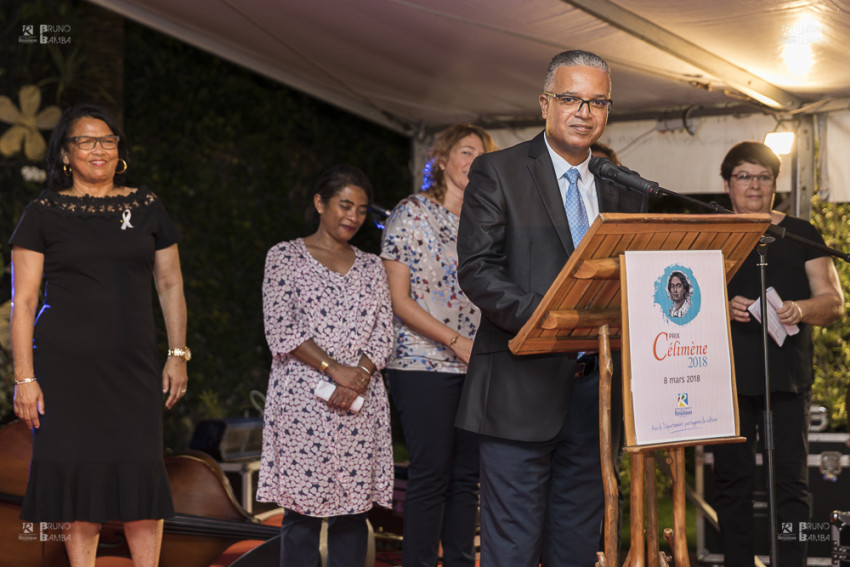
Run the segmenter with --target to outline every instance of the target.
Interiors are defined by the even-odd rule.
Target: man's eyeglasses
[[[119,140],[119,136],[115,135],[110,135],[108,136],[98,137],[82,136],[68,137],[67,140],[73,142],[80,150],[93,150],[99,141],[103,150],[111,150],[117,147]]]
[[[745,186],[749,185],[753,180],[757,180],[760,185],[769,185],[773,183],[774,179],[772,175],[765,174],[757,175],[751,175],[747,173],[739,173],[731,176],[738,184]]]
[[[587,100],[575,96],[564,94],[559,94],[544,91],[544,95],[550,96],[556,99],[568,110],[575,112],[580,112],[583,105],[587,104],[591,112],[600,113],[608,111],[613,103],[612,99],[593,99]]]

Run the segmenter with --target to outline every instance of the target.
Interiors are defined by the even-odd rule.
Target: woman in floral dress
[[[365,220],[373,189],[367,177],[357,168],[341,164],[324,172],[317,182],[313,202],[320,219],[317,231],[310,236],[274,245],[267,255],[263,285],[265,332],[273,358],[266,404],[262,460],[257,499],[277,503],[285,509],[281,532],[281,565],[319,565],[319,533],[323,517],[328,517],[328,565],[363,566],[368,546],[366,512],[375,504],[390,508],[392,501],[393,465],[388,399],[379,370],[384,367],[392,346],[392,315],[386,275],[381,260],[348,244]],[[321,385],[334,387],[333,392],[321,399],[315,390]]]

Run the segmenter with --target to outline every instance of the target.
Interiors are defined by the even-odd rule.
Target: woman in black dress
[[[114,118],[98,107],[82,106],[67,110],[52,134],[47,156],[48,186],[26,209],[11,239],[14,289],[11,328],[16,388],[14,407],[17,416],[33,429],[33,457],[21,517],[24,521],[62,523],[66,548],[73,567],[94,567],[101,522],[122,521],[135,566],[156,567],[162,538],[162,519],[174,514],[163,458],[162,431],[162,404],[170,408],[185,394],[187,386],[186,310],[177,245],[179,236],[156,195],[146,189],[123,187],[127,142]],[[163,371],[156,348],[151,281],[152,277],[162,307],[170,347]],[[45,296],[39,301],[43,279]]]
[[[822,252],[788,239],[778,239],[768,246],[766,279],[784,301],[776,311],[782,325],[799,327],[799,333],[788,336],[781,346],[771,339],[768,344],[771,402],[773,418],[777,515],[780,523],[793,525],[794,534],[783,534],[779,542],[779,564],[783,566],[805,566],[806,559],[806,533],[797,533],[800,526],[811,521],[808,488],[808,427],[812,385],[814,377],[812,326],[831,324],[844,314],[844,296],[832,259]],[[723,544],[726,567],[753,567],[755,533],[753,497],[756,468],[757,437],[764,440],[763,411],[765,407],[763,355],[761,327],[747,310],[760,295],[759,259],[754,249],[729,283],[728,290],[740,429],[747,442],[714,445],[715,502]],[[772,224],[814,242],[823,243],[823,239],[816,227],[805,220],[790,216],[773,208],[781,160],[761,142],[747,141],[732,146],[721,165],[721,175],[735,213],[765,213],[770,215]]]

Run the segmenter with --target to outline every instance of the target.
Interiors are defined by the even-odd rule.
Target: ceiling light
[[[770,132],[765,136],[764,143],[766,145],[778,155],[786,155],[790,153],[794,142],[795,136],[794,132]]]
[[[821,41],[823,37],[821,30],[821,25],[815,17],[808,14],[801,18],[794,24],[785,28],[785,38],[780,53],[786,68],[796,75],[800,76],[808,74],[814,64],[814,56],[812,45]]]

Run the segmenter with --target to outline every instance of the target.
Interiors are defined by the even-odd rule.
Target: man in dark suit
[[[475,340],[456,423],[458,427],[480,434],[482,566],[529,567],[542,563],[553,567],[594,565],[604,512],[598,432],[598,383],[597,356],[586,354],[577,360],[578,353],[524,356],[514,356],[507,344],[529,318],[599,211],[638,212],[646,209],[646,199],[594,178],[588,169],[591,146],[604,131],[611,102],[611,80],[607,63],[594,53],[570,50],[552,58],[539,100],[546,130],[530,141],[477,158],[469,172],[458,236],[459,279],[464,292],[482,311],[482,321]],[[618,447],[621,419],[617,415],[611,424],[618,435],[612,440]]]

